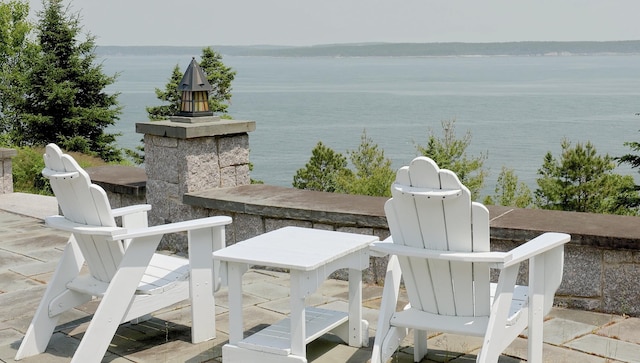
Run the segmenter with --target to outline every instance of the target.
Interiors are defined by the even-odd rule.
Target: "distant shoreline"
[[[578,41],[574,42],[540,41],[490,43],[373,43],[349,44],[332,44],[308,46],[271,46],[267,45],[245,46],[210,46],[216,51],[224,55],[233,56],[297,57],[463,57],[486,56],[570,56],[593,55],[625,55],[640,54],[640,40],[629,40],[625,41]],[[96,53],[100,56],[114,55],[133,56],[199,54],[206,45],[201,47],[191,46],[97,46]]]

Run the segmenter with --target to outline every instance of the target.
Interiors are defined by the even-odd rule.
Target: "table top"
[[[366,248],[372,243],[379,240],[377,236],[297,227],[285,227],[246,240],[214,252],[214,258],[223,261],[236,262],[306,271],[310,271],[342,257]]]

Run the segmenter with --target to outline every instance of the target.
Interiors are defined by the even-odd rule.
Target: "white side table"
[[[368,344],[368,323],[362,319],[362,271],[369,266],[369,245],[379,239],[375,236],[295,227],[285,227],[235,244],[214,252],[214,258],[226,263],[229,289],[229,343],[223,347],[223,362],[306,362],[306,344],[331,330],[352,346],[359,347]],[[242,276],[252,264],[290,269],[290,296],[291,312],[290,317],[243,340],[242,291]],[[332,272],[341,268],[349,268],[349,313],[305,307],[305,298],[314,292]]]

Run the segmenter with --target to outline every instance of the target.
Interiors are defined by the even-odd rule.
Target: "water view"
[[[257,121],[257,129],[250,134],[251,160],[254,165],[252,177],[273,185],[290,186],[294,173],[308,161],[313,148],[319,140],[339,152],[357,149],[363,130],[381,147],[396,168],[404,165],[416,156],[415,144],[425,144],[430,129],[441,135],[441,121],[455,119],[457,133],[460,137],[468,130],[473,136],[468,152],[474,156],[484,151],[489,156],[485,164],[490,172],[483,194],[491,194],[502,165],[514,169],[519,178],[535,190],[536,173],[547,150],[558,155],[563,137],[574,143],[592,141],[599,153],[617,156],[630,152],[623,142],[640,140],[640,104],[640,55],[596,55],[598,56],[480,57],[364,57],[359,58],[313,57],[288,58],[224,56],[224,63],[236,70],[230,114],[236,119]],[[102,60],[106,74],[120,73],[119,80],[109,89],[120,93],[119,99],[124,108],[121,120],[113,130],[123,134],[118,140],[120,146],[132,148],[140,144],[142,135],[135,133],[135,122],[146,121],[146,106],[159,104],[153,89],[164,87],[175,64],[184,69],[194,54],[179,55],[145,56],[107,55]],[[618,168],[617,173],[637,174],[628,168]]]

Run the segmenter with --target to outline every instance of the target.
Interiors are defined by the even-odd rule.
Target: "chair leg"
[[[49,282],[32,321],[18,350],[14,360],[17,360],[39,354],[45,351],[49,341],[57,324],[59,317],[59,313],[50,316],[49,309],[51,302],[68,291],[65,284],[77,276],[84,262],[84,260],[78,246],[73,236],[71,236],[65,248],[62,256],[57,266],[51,281]]]
[[[426,356],[427,352],[427,332],[423,330],[418,330],[414,329],[414,362],[419,362]]]
[[[72,363],[101,362],[117,329],[125,315],[134,296],[137,287],[147,267],[160,240],[161,236],[139,237],[129,245],[118,270],[112,279],[90,323],[88,328],[73,357]]]
[[[214,292],[219,286],[212,256],[213,251],[220,249],[224,242],[224,228],[213,228],[209,229],[192,230],[188,232],[188,237],[190,277],[190,296],[192,320],[192,343],[197,343],[212,339],[216,337],[215,314],[215,305]],[[215,261],[218,265],[220,261]]]
[[[529,287],[528,342],[528,362],[541,362],[543,350],[543,326],[544,312],[545,286],[545,254],[541,254],[529,260]]]
[[[406,329],[390,326],[391,318],[395,312],[396,305],[398,300],[401,275],[401,271],[399,262],[396,256],[390,256],[387,267],[377,327],[372,354],[371,363],[383,363],[387,361],[395,351],[406,334]]]
[[[508,316],[516,280],[518,273],[519,263],[502,270],[499,276],[495,299],[491,307],[491,312],[489,321],[482,348],[477,358],[477,363],[485,363],[496,362],[505,347],[510,343],[508,331],[507,327],[504,325]]]

